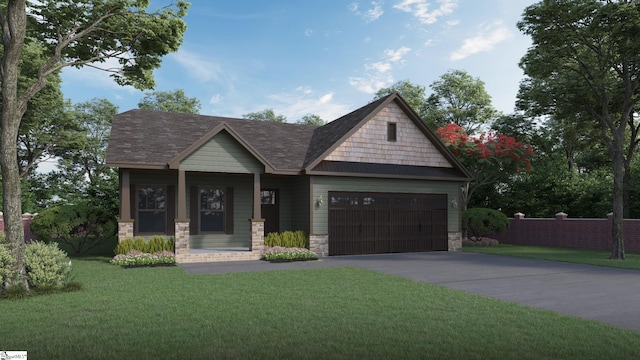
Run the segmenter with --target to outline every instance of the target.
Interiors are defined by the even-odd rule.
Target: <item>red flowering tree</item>
[[[524,171],[528,173],[531,169],[531,159],[534,155],[532,147],[516,140],[512,137],[495,133],[482,134],[477,136],[469,136],[462,127],[453,123],[437,129],[436,134],[453,153],[461,163],[465,166],[472,176],[472,181],[463,187],[461,202],[462,210],[466,209],[469,200],[477,188],[494,183],[502,178]]]

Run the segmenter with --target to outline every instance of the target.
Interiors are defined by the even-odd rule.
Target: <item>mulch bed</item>
[[[274,259],[270,260],[262,259],[262,260],[271,262],[272,263],[285,263],[294,262],[313,261],[317,260],[319,259],[315,257],[313,258],[308,258],[288,259]]]

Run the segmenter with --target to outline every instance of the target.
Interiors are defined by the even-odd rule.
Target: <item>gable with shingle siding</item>
[[[325,159],[331,161],[361,162],[418,166],[441,167],[451,168],[453,166],[429,140],[400,107],[394,102],[390,102],[386,107],[382,109],[371,119],[329,154]],[[397,141],[387,141],[387,123],[395,123],[397,127]]]

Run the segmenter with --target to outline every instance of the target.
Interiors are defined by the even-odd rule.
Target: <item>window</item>
[[[205,232],[225,232],[225,191],[221,189],[216,189],[202,188],[199,190],[200,210],[200,231]]]
[[[260,191],[261,203],[263,205],[273,205],[277,204],[276,193],[278,192],[275,190],[262,190]]]
[[[164,187],[142,186],[137,189],[137,206],[138,218],[137,220],[138,232],[143,233],[165,233],[166,211],[166,190]]]
[[[387,135],[388,141],[393,142],[397,141],[397,124],[395,123],[387,123]]]

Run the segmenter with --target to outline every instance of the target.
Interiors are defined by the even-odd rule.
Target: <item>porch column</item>
[[[125,239],[134,237],[134,221],[131,216],[131,204],[130,181],[130,174],[128,170],[119,169],[120,187],[120,197],[118,227],[118,243]]]
[[[261,208],[260,193],[261,187],[260,180],[260,176],[259,172],[254,174],[253,189],[253,213],[251,221],[251,251],[255,253],[256,252],[261,252],[264,247],[264,220],[261,215]]]
[[[190,234],[189,227],[190,222],[187,217],[186,206],[186,176],[184,170],[178,170],[178,183],[177,206],[178,210],[177,217],[175,220],[175,254],[189,254],[189,238]]]

